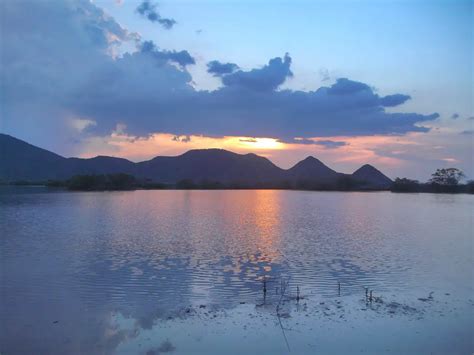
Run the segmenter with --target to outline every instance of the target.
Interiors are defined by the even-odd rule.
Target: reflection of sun
[[[244,137],[239,139],[239,143],[242,145],[258,149],[282,149],[284,144],[280,142],[276,139],[270,138],[248,138]]]

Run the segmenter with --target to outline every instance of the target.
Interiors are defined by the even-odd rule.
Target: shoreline
[[[395,191],[388,189],[355,189],[349,190],[327,189],[307,189],[287,188],[265,187],[246,187],[234,188],[230,187],[214,188],[205,188],[201,187],[187,188],[181,188],[172,186],[162,187],[139,187],[124,189],[70,189],[64,186],[50,186],[45,183],[31,183],[27,184],[3,183],[0,187],[37,187],[46,188],[51,190],[71,192],[101,192],[152,191],[158,191],[162,190],[171,191],[238,191],[265,190],[288,191],[324,192],[358,193],[363,192],[373,193],[382,192],[390,192],[396,194],[434,194],[438,195],[442,194],[447,195],[457,195],[461,194],[466,195],[473,195],[473,192],[461,191],[456,191],[452,192],[446,191]]]

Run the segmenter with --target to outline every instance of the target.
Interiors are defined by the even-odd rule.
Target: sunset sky
[[[474,179],[473,38],[474,10],[472,1],[280,1],[168,0],[158,1],[1,1],[0,131],[65,156],[113,155],[139,161],[159,155],[176,155],[195,148],[222,148],[241,153],[253,152],[267,157],[285,169],[312,154],[337,171],[351,172],[366,163],[372,164],[391,177],[403,176],[425,180],[438,167],[459,167],[469,178]]]

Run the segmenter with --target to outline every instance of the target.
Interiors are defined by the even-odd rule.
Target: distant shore
[[[388,188],[364,187],[363,184],[342,185],[319,184],[315,182],[304,181],[294,182],[264,182],[256,184],[234,183],[223,183],[215,181],[204,181],[196,182],[190,179],[184,179],[174,183],[163,183],[146,180],[140,180],[131,175],[125,174],[104,174],[100,175],[78,175],[66,180],[30,181],[24,181],[0,182],[4,186],[41,186],[53,188],[59,188],[70,191],[122,191],[145,190],[241,190],[262,189],[308,191],[365,192],[390,191],[396,193],[423,193],[474,194],[474,184],[470,182],[466,184],[444,185],[429,183],[420,183],[405,179],[398,179]]]

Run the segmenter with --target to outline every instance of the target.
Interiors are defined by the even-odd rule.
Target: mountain
[[[21,180],[32,181],[43,181],[51,179],[66,179],[74,175],[81,174],[98,174],[123,172],[131,174],[135,173],[135,163],[131,162],[126,159],[100,156],[90,159],[70,158],[66,158],[38,147],[34,146],[16,138],[4,134],[0,134],[0,180],[7,181],[17,181]]]
[[[363,186],[367,185],[368,187],[375,188],[389,188],[393,182],[393,181],[377,169],[369,164],[365,164],[351,175],[354,180],[361,182]]]
[[[8,181],[17,180],[42,180],[57,177],[54,175],[62,176],[62,169],[64,169],[67,159],[56,154],[29,144],[25,142],[5,134],[0,134],[0,179]]]
[[[90,159],[72,158],[67,159],[67,163],[69,175],[72,174],[96,174],[119,173],[125,173],[135,175],[136,173],[136,164],[126,159],[106,156],[98,156]]]
[[[137,176],[167,183],[172,183],[184,179],[191,179],[195,181],[209,180],[210,181],[218,181],[224,183],[238,182],[246,184],[251,184],[269,182],[283,179],[285,175],[285,171],[275,165],[267,159],[253,154],[247,154],[243,155],[220,149],[201,149],[189,151],[177,157],[156,157],[148,161],[137,163]]]
[[[122,158],[99,156],[90,159],[74,158],[66,158],[5,134],[0,134],[0,182],[64,180],[75,175],[125,173],[144,180],[172,184],[188,179],[197,183],[206,182],[218,182],[229,186],[306,188],[315,189],[323,188],[346,189],[346,186],[374,189],[384,189],[389,187],[392,181],[382,173],[370,165],[365,165],[351,175],[344,174],[334,171],[314,157],[307,157],[288,170],[282,169],[266,158],[253,154],[239,154],[220,149],[205,149],[191,150],[181,155],[172,157],[158,156],[150,160],[136,163]]]
[[[324,164],[319,160],[311,156],[309,156],[298,163],[288,170],[289,175],[294,179],[303,180],[316,180],[319,182],[331,182],[343,175],[331,169]]]

